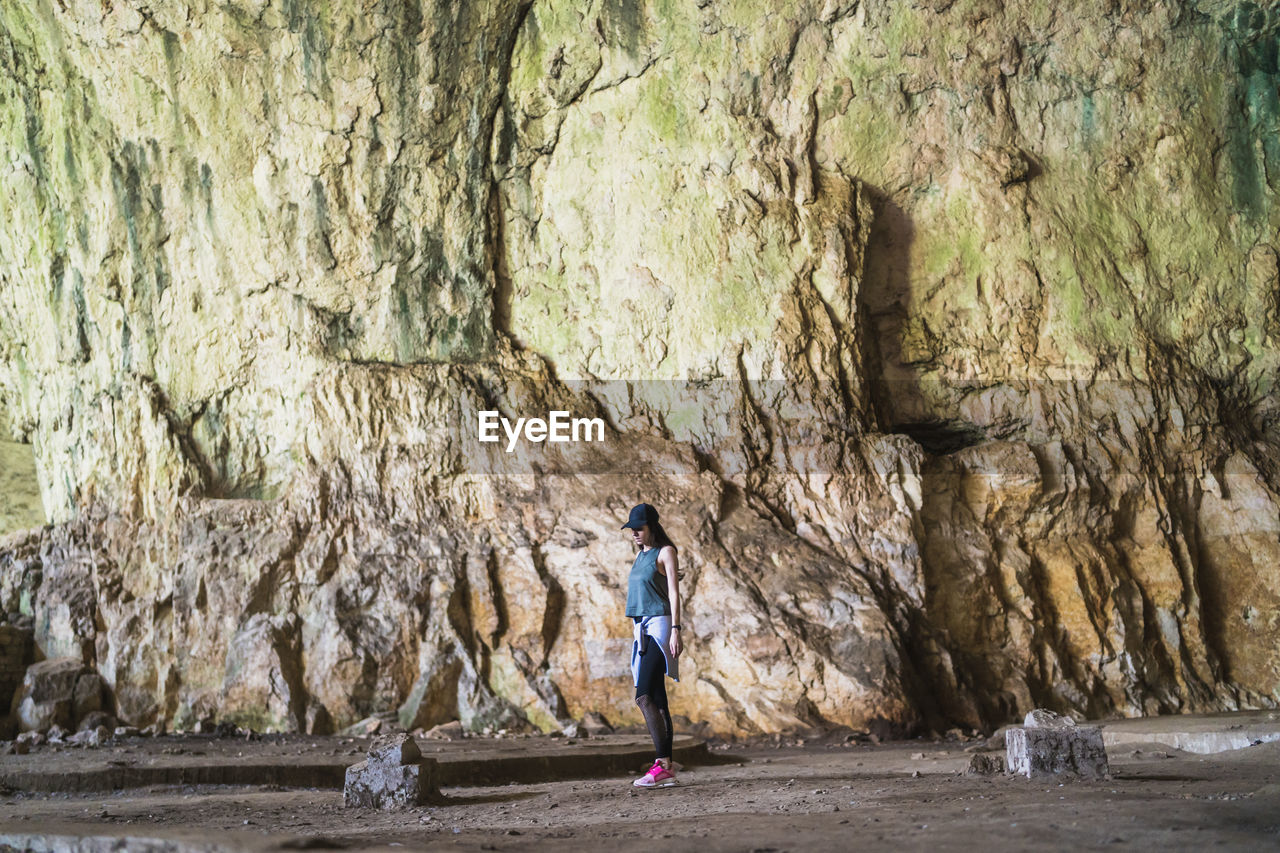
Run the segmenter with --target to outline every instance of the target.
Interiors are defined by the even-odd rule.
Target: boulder
[[[455,721],[439,724],[427,731],[424,736],[430,739],[441,740],[462,740],[465,736],[465,731],[460,721]]]
[[[69,738],[68,742],[75,745],[93,748],[100,747],[109,741],[112,736],[111,730],[102,724],[93,728],[85,728]]]
[[[22,684],[15,698],[16,712],[20,728],[24,731],[44,731],[56,725],[70,727],[73,722],[76,686],[80,677],[85,671],[85,665],[77,658],[57,658],[36,663],[27,668]]]
[[[401,728],[397,714],[393,712],[385,712],[370,716],[342,729],[339,734],[345,736],[364,736],[393,733]]]

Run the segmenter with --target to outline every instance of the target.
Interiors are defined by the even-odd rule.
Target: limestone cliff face
[[[1029,2],[495,2],[239,0],[12,0],[0,9],[0,425],[33,448],[49,528],[0,540],[0,606],[33,611],[45,655],[79,654],[107,679],[121,715],[134,722],[228,717],[262,727],[324,729],[395,708],[404,724],[554,725],[593,710],[632,721],[622,589],[632,552],[617,528],[633,502],[657,503],[681,549],[690,636],[675,712],[727,733],[813,725],[993,725],[1038,705],[1096,715],[1274,705],[1280,698],[1280,254],[1275,196],[1280,168],[1280,14],[1243,1],[1059,5]],[[605,422],[604,442],[505,448],[476,440],[478,412],[497,409],[512,418],[563,410]]]

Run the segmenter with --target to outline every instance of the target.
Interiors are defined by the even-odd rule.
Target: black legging
[[[640,658],[638,683],[636,689],[636,702],[644,716],[659,759],[671,759],[673,732],[665,686],[666,660],[657,640],[649,637]]]

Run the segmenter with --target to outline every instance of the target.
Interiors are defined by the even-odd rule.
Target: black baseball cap
[[[638,530],[647,525],[652,525],[657,524],[659,517],[658,511],[651,504],[643,503],[632,508],[628,521],[622,527],[622,529],[633,529]]]

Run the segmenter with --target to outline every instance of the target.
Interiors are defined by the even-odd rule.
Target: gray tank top
[[[668,593],[667,578],[657,572],[657,559],[661,548],[654,547],[646,551],[638,552],[629,577],[626,613],[628,617],[671,615]]]

